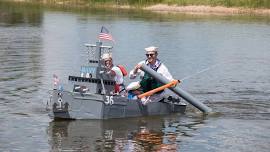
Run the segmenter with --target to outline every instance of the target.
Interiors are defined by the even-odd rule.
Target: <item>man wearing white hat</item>
[[[104,62],[106,69],[106,73],[109,74],[114,77],[115,83],[116,81],[115,89],[115,93],[120,93],[120,94],[125,92],[125,90],[123,74],[121,71],[121,70],[118,66],[114,66],[113,64],[112,55],[109,53],[104,53],[101,58]]]
[[[140,85],[144,93],[145,92],[146,92],[156,88],[162,85],[148,74],[139,69],[141,68],[142,64],[146,64],[147,65],[158,73],[165,77],[166,78],[171,81],[173,80],[173,78],[166,66],[157,58],[158,54],[158,47],[152,46],[145,48],[146,54],[145,54],[147,59],[138,63],[132,71],[131,70],[129,75],[130,79],[135,79],[137,75],[141,76],[142,80],[141,79]]]

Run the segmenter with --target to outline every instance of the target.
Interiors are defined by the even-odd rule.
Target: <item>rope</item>
[[[199,71],[193,74],[189,75],[185,77],[180,80],[181,81],[183,82],[184,80],[189,79],[197,75],[210,70],[213,69],[213,68],[226,63],[226,62],[222,63],[219,63],[206,68]]]

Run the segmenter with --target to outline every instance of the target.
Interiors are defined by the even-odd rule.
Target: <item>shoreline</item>
[[[121,5],[109,3],[94,3],[93,5],[79,0],[76,3],[72,0],[62,1],[58,1],[56,0],[52,2],[52,1],[45,0],[33,2],[32,0],[12,0],[8,2],[23,3],[34,3],[39,4],[45,6],[57,6],[73,8],[94,8],[121,9],[132,10],[130,9],[137,10],[142,10],[154,12],[159,13],[182,13],[186,14],[203,15],[259,15],[270,16],[270,9],[264,8],[256,8],[234,7],[216,6],[204,5],[193,5],[181,6],[174,4],[175,5],[160,4],[156,4],[148,6],[141,6],[135,5],[137,6],[129,5]]]
[[[154,5],[142,8],[145,10],[154,11],[152,12],[169,13],[181,13],[192,14],[211,15],[243,15],[247,14],[262,15],[270,15],[270,9],[250,8],[233,7],[215,6],[197,5],[199,6],[194,5],[186,6],[169,5],[161,4],[156,4],[158,5]]]

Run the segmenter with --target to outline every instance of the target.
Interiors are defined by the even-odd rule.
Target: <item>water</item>
[[[0,151],[244,151],[270,151],[270,125],[269,121],[270,111],[270,66],[270,18],[258,16],[200,16],[155,14],[147,12],[86,10],[67,11],[52,9],[46,9],[35,6],[8,4],[0,2],[0,106]],[[181,87],[205,103],[218,113],[214,115],[204,116],[190,106],[186,115],[176,115],[157,117],[149,117],[100,121],[53,121],[47,116],[46,103],[48,96],[48,92],[52,87],[52,75],[57,74],[63,83],[66,83],[68,75],[77,75],[81,64],[86,63],[86,50],[83,44],[96,41],[96,37],[102,25],[106,26],[112,33],[116,41],[114,45],[114,59],[116,63],[123,63],[129,71],[138,62],[144,58],[143,48],[153,44],[160,48],[159,57],[168,67],[175,78],[179,79],[188,78],[183,81]],[[197,73],[205,69],[209,69],[202,73]]]

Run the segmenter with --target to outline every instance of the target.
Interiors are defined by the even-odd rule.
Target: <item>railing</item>
[[[101,80],[100,79],[92,78],[79,77],[75,76],[69,76],[69,80],[72,81],[81,82],[96,83],[100,84],[101,82]],[[109,80],[103,80],[104,84],[107,85],[115,85],[115,81]]]

